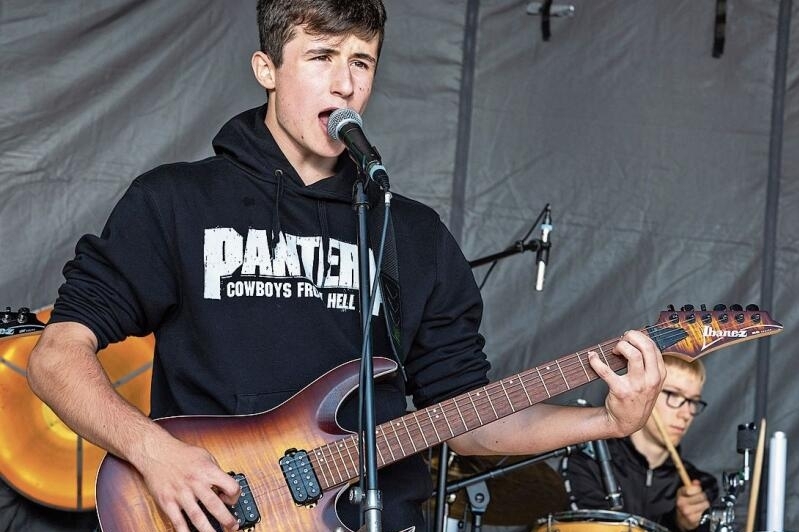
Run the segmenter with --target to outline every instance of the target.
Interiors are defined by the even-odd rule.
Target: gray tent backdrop
[[[469,259],[503,250],[525,234],[545,204],[551,202],[555,226],[545,291],[534,292],[534,254],[528,253],[500,261],[485,286],[484,332],[496,379],[654,322],[667,304],[758,303],[787,327],[769,341],[747,342],[706,356],[708,412],[699,417],[682,447],[687,458],[717,475],[739,469],[743,459],[736,451],[736,425],[767,416],[768,432],[785,431],[789,442],[784,529],[799,530],[799,468],[796,370],[799,227],[799,32],[790,27],[790,0],[728,0],[724,55],[712,58],[715,0],[573,0],[575,17],[552,19],[552,40],[543,42],[539,18],[527,14],[527,0],[387,0],[389,24],[375,92],[366,116],[366,131],[383,154],[395,190],[430,204],[449,225]],[[100,231],[110,209],[136,175],[158,164],[209,156],[211,137],[232,114],[260,104],[265,96],[250,74],[249,59],[258,42],[253,1],[5,0],[0,8],[0,305],[50,306],[62,279],[60,271],[81,234]],[[559,399],[562,403],[580,396],[601,401],[603,386],[597,382]],[[748,491],[738,509],[737,527],[743,529]],[[479,282],[487,268],[474,270]]]

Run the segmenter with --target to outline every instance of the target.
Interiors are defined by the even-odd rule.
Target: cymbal
[[[28,387],[26,374],[29,356],[39,337],[38,333],[0,338],[0,427],[5,427],[0,443],[0,475],[18,492],[33,501],[56,509],[72,511],[92,510],[95,506],[95,476],[105,451],[84,440],[67,427]],[[154,340],[152,335],[144,338],[132,337],[101,350],[98,357],[109,378],[119,393],[143,412],[149,412],[150,385]],[[45,323],[49,320],[51,308],[36,312],[36,318]]]
[[[568,498],[560,475],[543,461],[509,471],[498,477],[486,479],[486,483],[490,497],[483,519],[484,524],[500,526],[512,526],[534,524],[538,518],[566,509],[568,505]],[[447,479],[448,483],[464,479],[528,459],[531,456],[465,456],[455,455],[448,471]],[[455,494],[455,500],[449,504],[449,518],[469,520],[468,510],[469,503],[465,488]],[[435,478],[438,468],[438,460],[435,456],[430,468]]]

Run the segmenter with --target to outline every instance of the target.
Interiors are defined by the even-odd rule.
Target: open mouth
[[[318,115],[318,117],[326,132],[327,130],[330,116],[335,109],[336,108],[332,108],[321,111]]]

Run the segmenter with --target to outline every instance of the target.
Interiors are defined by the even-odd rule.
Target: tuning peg
[[[11,321],[11,317],[12,313],[11,309],[12,308],[7,306],[2,314],[2,319],[1,317],[2,323],[8,323]]]
[[[716,311],[723,311],[727,309],[726,305],[722,304],[718,304],[714,306],[713,310]]]
[[[746,306],[746,310],[749,311],[758,311],[759,309],[758,305],[752,304],[750,304]]]
[[[739,304],[733,304],[729,307],[731,311],[742,311],[743,309],[743,307]]]
[[[694,306],[690,304],[686,304],[680,309],[685,312],[690,312],[694,310]]]
[[[676,310],[674,305],[673,304],[669,304],[668,306],[667,304],[667,311],[672,312],[674,312]]]
[[[17,321],[19,324],[23,324],[27,322],[30,316],[30,309],[26,307],[20,307],[17,312]]]
[[[704,312],[705,310],[706,312],[707,308],[705,304],[701,304],[700,306],[700,310]]]

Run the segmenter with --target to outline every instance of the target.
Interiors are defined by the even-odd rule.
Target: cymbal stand
[[[738,495],[744,491],[747,483],[750,479],[750,456],[755,447],[757,436],[757,429],[754,423],[738,425],[737,444],[737,451],[743,455],[743,465],[740,471],[722,473],[722,482],[725,494],[721,497],[721,504],[714,505],[706,511],[699,524],[710,522],[710,532],[734,532],[735,513],[734,508]]]
[[[481,532],[482,528],[482,520],[490,500],[490,494],[487,485],[485,481],[480,481],[467,486],[466,490],[469,502],[469,506],[472,518],[472,532]]]

